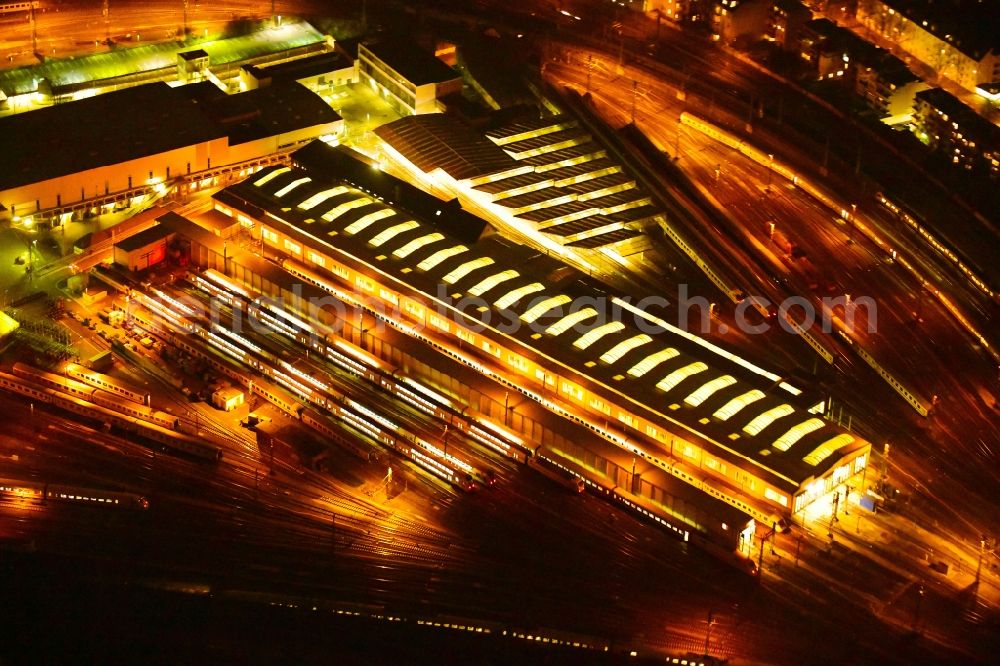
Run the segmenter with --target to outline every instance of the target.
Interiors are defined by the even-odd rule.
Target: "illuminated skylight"
[[[379,247],[385,243],[389,239],[416,228],[420,225],[417,221],[410,220],[396,225],[384,230],[372,238],[368,243],[375,247]]]
[[[351,209],[374,203],[374,200],[366,196],[361,196],[358,198],[345,202],[323,214],[321,218],[329,223],[345,212]]]
[[[322,203],[326,200],[335,196],[348,192],[348,188],[343,186],[339,186],[322,191],[313,195],[304,201],[300,203],[297,207],[302,210],[310,210]]]
[[[277,191],[274,195],[278,198],[281,198],[297,187],[305,183],[311,182],[311,178],[307,177],[303,177],[293,181]]]
[[[574,342],[573,346],[581,350],[586,349],[602,337],[606,335],[621,331],[626,327],[622,322],[610,322],[594,328],[583,335]]]
[[[465,277],[471,272],[480,268],[493,264],[494,260],[488,257],[483,257],[464,263],[454,269],[443,278],[443,282],[450,285]]]
[[[652,337],[646,334],[638,334],[619,343],[600,357],[601,362],[610,364],[617,361],[630,351],[653,340]]]
[[[518,272],[514,270],[505,270],[505,271],[491,275],[469,289],[469,295],[478,296],[492,289],[501,283],[515,278],[519,276]]]
[[[393,252],[393,256],[400,259],[404,259],[422,246],[445,239],[441,233],[436,232],[425,235],[411,241]]]
[[[270,181],[279,176],[290,171],[290,167],[287,166],[278,168],[270,172],[259,179],[254,183],[256,187],[261,187]]]
[[[537,303],[523,314],[519,318],[526,323],[531,323],[535,321],[540,317],[554,308],[570,303],[572,299],[566,295],[558,295],[543,300]]]
[[[794,412],[794,408],[790,405],[786,404],[782,404],[767,411],[759,415],[750,422],[743,430],[750,435],[755,436],[761,431],[770,425],[776,420],[784,417]]]
[[[678,356],[679,352],[673,348],[667,348],[648,356],[628,370],[629,375],[637,378],[644,375],[661,363]]]
[[[674,388],[685,379],[695,374],[703,372],[709,368],[704,362],[695,362],[674,371],[657,383],[656,387],[667,393]]]
[[[417,270],[426,271],[432,269],[442,262],[449,258],[468,251],[467,247],[463,245],[458,245],[452,247],[440,250],[434,253],[422,261],[417,266]]]
[[[813,418],[794,426],[777,440],[774,442],[773,447],[781,451],[786,451],[804,436],[821,428],[824,426],[824,421],[818,418]]]
[[[700,405],[717,391],[730,386],[736,383],[736,379],[729,375],[724,375],[708,382],[689,395],[684,401],[691,406],[696,407]]]
[[[803,461],[812,466],[816,466],[840,448],[849,444],[856,439],[852,436],[845,433],[834,437],[819,446],[808,455],[803,458]]]
[[[384,208],[365,215],[346,227],[343,232],[348,235],[353,235],[358,233],[377,221],[387,218],[395,214],[394,210],[388,208]]]
[[[745,407],[750,404],[765,397],[764,391],[754,389],[750,391],[734,398],[714,413],[713,416],[721,420],[726,421]]]
[[[560,335],[577,324],[598,314],[594,308],[588,307],[566,315],[557,322],[551,325],[546,329],[546,333],[552,335]]]
[[[533,293],[544,290],[543,284],[536,282],[519,288],[507,293],[493,304],[498,308],[505,309],[522,298]]]

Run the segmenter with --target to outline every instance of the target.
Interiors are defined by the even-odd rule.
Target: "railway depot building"
[[[540,397],[544,404],[578,420],[622,448],[762,520],[774,515],[799,515],[812,504],[825,514],[833,493],[861,488],[871,444],[827,421],[804,404],[801,391],[779,377],[696,336],[651,317],[581,273],[552,258],[495,234],[479,219],[384,173],[345,150],[315,142],[293,154],[293,165],[269,167],[216,195],[215,209],[238,220],[262,241],[265,254],[280,257],[287,267],[300,265],[329,284],[464,356]]]
[[[203,179],[228,166],[259,163],[320,136],[339,134],[344,122],[321,98],[294,81],[228,96],[209,81],[177,87],[160,82],[130,88],[64,104],[0,118],[0,145],[4,146],[8,166],[0,171],[0,214],[10,219],[36,216],[63,220],[98,206],[129,202],[164,191],[166,183],[179,180],[196,189]]]

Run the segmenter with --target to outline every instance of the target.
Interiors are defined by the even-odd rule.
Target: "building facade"
[[[358,70],[360,79],[368,83],[379,92],[403,115],[433,113],[438,111],[438,99],[461,91],[462,79],[458,73],[430,54],[422,51],[414,45],[399,43],[377,42],[359,44],[358,57]]]

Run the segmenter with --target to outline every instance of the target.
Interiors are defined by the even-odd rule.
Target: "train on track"
[[[146,497],[131,493],[110,491],[74,486],[0,479],[0,498],[7,500],[29,501],[39,503],[54,501],[81,505],[110,506],[121,508],[145,510],[150,506]]]
[[[186,437],[182,434],[141,417],[119,412],[60,390],[16,375],[0,372],[0,389],[20,394],[38,402],[44,403],[117,428],[151,442],[157,443],[166,449],[187,454],[204,460],[217,461],[222,459],[222,449],[215,445]]]

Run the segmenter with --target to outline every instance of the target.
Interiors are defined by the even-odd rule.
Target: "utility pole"
[[[32,46],[32,52],[37,54],[38,50],[37,43],[37,35],[35,11],[35,2],[29,2],[29,19],[31,24]]]
[[[633,79],[632,93],[631,116],[631,123],[634,127],[635,124],[636,108],[637,84],[637,81]]]
[[[707,618],[707,622],[706,631],[704,651],[704,656],[707,657],[709,653],[710,637],[711,629],[715,622],[713,610],[709,610]]]
[[[183,26],[182,28],[183,32],[182,36],[181,41],[186,41],[188,33],[188,21],[187,16],[188,4],[188,0],[183,0]],[[273,9],[273,1],[272,3],[272,11]]]
[[[588,54],[587,67],[587,81],[586,92],[589,94],[591,91],[591,83],[593,64],[593,58],[592,54]]]
[[[110,46],[110,23],[109,25],[110,17],[109,0],[103,0],[102,9],[102,14],[104,18],[106,31],[106,35],[105,44]]]
[[[680,159],[680,146],[681,130],[682,124],[679,116],[677,128],[675,136],[675,149],[674,160],[677,161]]]

